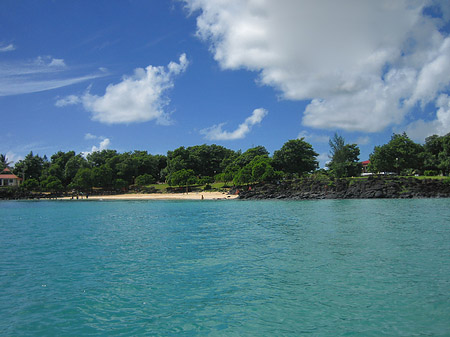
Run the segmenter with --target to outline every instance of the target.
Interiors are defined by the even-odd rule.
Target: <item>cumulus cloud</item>
[[[85,139],[95,139],[102,138],[102,139],[98,146],[94,145],[94,147],[93,145],[90,151],[82,152],[82,154],[85,158],[86,156],[94,152],[102,151],[108,149],[108,148],[111,143],[110,139],[108,138],[98,137],[89,133],[85,135]]]
[[[314,128],[377,132],[391,125],[401,123],[408,112],[418,103],[434,102],[450,83],[450,38],[441,29],[450,19],[448,0],[381,0],[375,1],[293,0],[268,1],[264,0],[184,0],[188,9],[197,16],[197,35],[209,44],[214,57],[223,69],[245,69],[257,72],[261,83],[276,88],[286,100],[311,100],[303,115],[303,124]],[[426,7],[432,5],[440,9],[442,17],[432,17],[426,14]]]
[[[419,141],[423,141],[427,137],[436,134],[442,136],[450,132],[450,97],[445,94],[441,94],[438,98],[436,104],[438,109],[436,113],[436,119],[429,121],[425,121],[420,119],[408,125],[405,131],[413,140]]]
[[[100,143],[98,147],[97,146],[93,146],[91,150],[91,152],[103,151],[103,150],[107,149],[111,142],[110,143],[110,139],[106,138],[105,137]]]
[[[319,167],[324,168],[325,168],[327,163],[331,162],[330,157],[331,156],[327,153],[322,153],[317,156],[317,160],[319,161]]]
[[[260,124],[262,120],[267,114],[267,110],[262,108],[258,108],[253,111],[251,116],[247,118],[243,123],[239,125],[237,129],[231,132],[223,130],[224,123],[223,123],[201,130],[200,133],[204,135],[206,139],[213,140],[232,140],[241,139],[245,137],[251,130],[254,125]]]
[[[120,83],[108,85],[105,94],[101,96],[91,94],[89,90],[81,96],[70,95],[57,101],[56,106],[62,107],[62,106],[81,103],[86,110],[92,112],[92,119],[107,124],[113,124],[143,122],[155,120],[160,124],[168,124],[170,121],[169,116],[164,110],[169,101],[166,95],[167,91],[174,87],[174,78],[181,73],[185,71],[188,65],[188,61],[185,54],[181,54],[178,63],[174,62],[170,62],[167,67],[149,65],[146,69],[140,68],[136,69],[133,75],[128,77],[124,77]]]

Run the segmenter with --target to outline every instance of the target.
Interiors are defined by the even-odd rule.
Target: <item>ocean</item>
[[[229,200],[215,201],[0,201],[0,336],[347,336],[450,336],[450,199],[381,200],[249,201]]]

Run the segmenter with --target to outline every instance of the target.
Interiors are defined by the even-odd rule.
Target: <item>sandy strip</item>
[[[142,194],[120,194],[116,195],[94,196],[89,196],[87,200],[203,200],[207,200],[230,199],[234,199],[238,197],[238,195],[230,195],[224,192],[192,192],[188,193],[164,193]],[[65,197],[63,198],[57,198],[63,200],[72,200],[72,197]],[[86,200],[86,196],[79,196],[79,200]],[[74,196],[73,200],[77,200]]]

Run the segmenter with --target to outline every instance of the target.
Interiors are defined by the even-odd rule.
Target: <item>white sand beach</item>
[[[136,193],[122,194],[112,195],[94,196],[90,196],[86,199],[86,196],[81,196],[77,199],[76,198],[68,197],[61,198],[61,200],[216,200],[231,199],[236,199],[239,195],[231,195],[224,192],[191,192],[187,193],[160,193],[144,194]]]

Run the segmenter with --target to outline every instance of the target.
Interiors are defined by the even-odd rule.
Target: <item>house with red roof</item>
[[[362,168],[362,175],[368,175],[370,174],[368,170],[368,167],[370,163],[370,160],[365,160],[367,161],[363,161],[361,162]]]
[[[22,180],[22,178],[20,178],[15,175],[11,172],[9,168],[5,168],[0,174],[0,187],[11,186],[18,186],[21,184]]]

